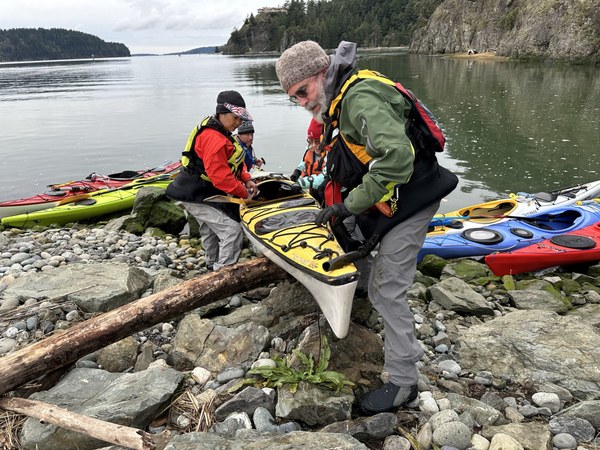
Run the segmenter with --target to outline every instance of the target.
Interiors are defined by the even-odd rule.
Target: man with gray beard
[[[416,258],[424,240],[431,220],[438,208],[441,199],[454,189],[458,178],[437,164],[434,150],[411,142],[405,131],[411,107],[393,81],[374,71],[356,69],[356,44],[344,41],[340,43],[334,55],[330,56],[314,41],[303,41],[292,46],[283,53],[276,63],[276,72],[282,87],[291,101],[303,107],[318,121],[325,124],[323,145],[331,145],[327,157],[327,168],[331,191],[339,193],[335,202],[329,202],[316,218],[317,225],[353,217],[362,235],[369,242],[379,242],[378,253],[370,265],[368,292],[369,298],[383,319],[385,330],[385,368],[390,378],[382,387],[362,395],[359,400],[360,408],[367,414],[391,411],[415,399],[417,395],[418,372],[416,365],[424,353],[415,335],[414,320],[406,299],[407,289],[412,285],[416,267]]]

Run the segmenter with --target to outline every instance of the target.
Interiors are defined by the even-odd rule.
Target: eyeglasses
[[[307,139],[307,143],[310,145],[316,145],[320,143],[320,140],[318,139]]]
[[[290,102],[297,104],[300,102],[300,99],[304,99],[308,97],[308,93],[307,91],[308,87],[308,83],[296,90],[295,94],[290,96],[289,98]]]

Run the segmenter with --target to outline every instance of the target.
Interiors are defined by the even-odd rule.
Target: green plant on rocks
[[[512,275],[504,275],[502,278],[503,285],[506,290],[508,291],[515,290],[516,288],[516,283]]]
[[[296,391],[299,383],[304,382],[322,386],[335,391],[337,395],[341,391],[349,391],[354,384],[350,381],[342,374],[335,371],[327,370],[331,355],[331,350],[328,344],[326,337],[322,336],[321,342],[320,359],[316,364],[312,354],[306,355],[298,349],[294,349],[292,353],[299,360],[302,365],[298,368],[291,367],[291,355],[272,358],[276,363],[276,367],[260,367],[249,370],[249,373],[265,379],[256,383],[265,387],[280,387],[286,384],[290,384],[292,394]]]

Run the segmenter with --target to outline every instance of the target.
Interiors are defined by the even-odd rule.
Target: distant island
[[[185,51],[170,53],[166,54],[169,55],[182,55],[205,54],[213,54],[218,52],[219,50],[217,46],[208,46],[204,47],[200,47]]]
[[[127,57],[131,56],[128,48],[122,43],[107,42],[93,35],[77,31],[57,28],[46,29],[42,28],[16,28],[5,30],[0,29],[0,62],[25,61],[64,59],[99,58],[114,57]]]

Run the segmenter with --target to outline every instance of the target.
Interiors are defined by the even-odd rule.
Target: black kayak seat
[[[128,180],[135,179],[141,177],[142,173],[135,171],[127,170],[121,172],[107,175],[108,178],[118,180]]]
[[[595,248],[596,244],[593,239],[584,236],[574,235],[570,235],[566,234],[564,235],[558,235],[551,238],[550,242],[554,244],[562,247],[582,250],[586,249],[590,249]]]
[[[551,202],[555,201],[558,197],[559,193],[539,192],[533,195],[536,200]]]
[[[114,180],[120,181],[127,180],[134,180],[142,177],[143,173],[136,171],[130,170],[126,170],[121,172],[107,175],[99,175],[95,173],[92,173],[86,177],[86,180],[95,181],[97,177]]]
[[[67,205],[74,206],[72,205],[79,206],[90,206],[96,204],[97,202],[95,199],[91,198],[86,198],[88,199],[83,199],[79,201],[74,202]]]
[[[57,197],[64,196],[66,195],[66,191],[58,190],[55,190],[51,191],[46,191],[44,195]]]

